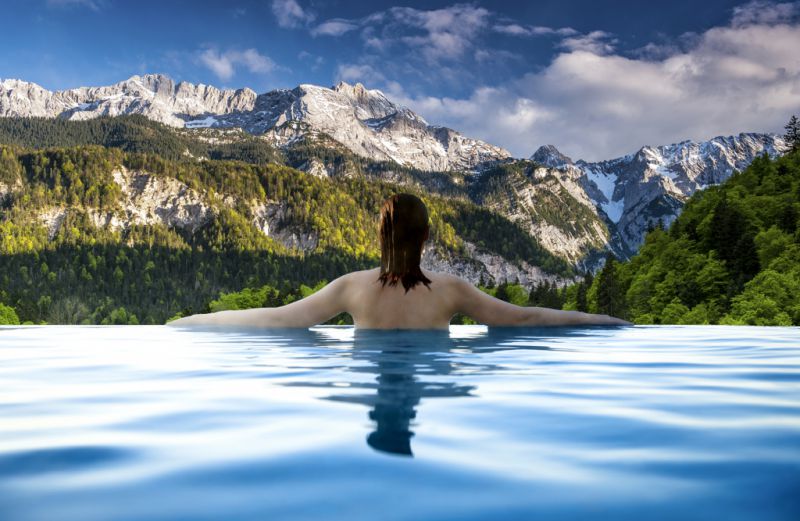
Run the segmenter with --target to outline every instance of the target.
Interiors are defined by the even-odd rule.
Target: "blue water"
[[[49,327],[0,328],[0,517],[3,521],[184,520],[418,520],[601,519],[800,520],[800,328],[666,327],[490,330],[477,326],[452,327],[450,332],[355,332],[349,328],[317,328],[310,331],[182,330],[163,327]]]

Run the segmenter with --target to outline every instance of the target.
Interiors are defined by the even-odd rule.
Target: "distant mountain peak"
[[[572,159],[562,153],[553,145],[548,144],[539,147],[530,159],[540,164],[553,168],[558,168],[573,164]]]
[[[773,157],[781,154],[786,148],[782,138],[772,134],[742,133],[731,136],[718,136],[706,141],[686,140],[671,144],[642,146],[635,153],[613,159],[596,162],[576,161],[573,167],[582,177],[585,188],[598,209],[602,209],[616,229],[614,240],[621,251],[631,253],[637,250],[649,228],[660,223],[668,225],[679,215],[684,200],[698,190],[721,183],[738,170],[744,169],[758,156],[765,153]]]

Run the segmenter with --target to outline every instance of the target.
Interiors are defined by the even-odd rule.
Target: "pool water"
[[[47,327],[0,328],[0,517],[1,521],[186,520],[380,520],[645,519],[800,520],[800,329],[731,327],[519,328],[451,327],[450,332],[364,332],[345,327],[321,327],[306,331],[148,327]]]

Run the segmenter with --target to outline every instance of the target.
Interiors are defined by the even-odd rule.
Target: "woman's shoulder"
[[[469,284],[467,281],[455,275],[444,272],[439,272],[423,269],[423,272],[433,283],[437,283],[443,286],[460,286],[465,284]]]
[[[356,281],[373,280],[377,281],[380,274],[380,268],[375,268],[366,270],[354,271],[341,276],[336,280],[349,281]]]

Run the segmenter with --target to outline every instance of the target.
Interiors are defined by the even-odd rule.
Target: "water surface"
[[[448,332],[355,332],[350,328],[323,327],[305,331],[144,327],[0,327],[0,521],[407,519],[656,519],[800,520],[800,328],[684,327],[497,329],[456,325]]]

